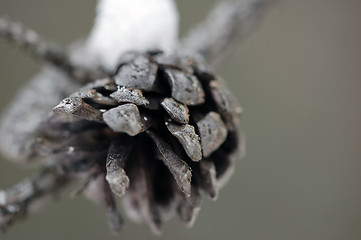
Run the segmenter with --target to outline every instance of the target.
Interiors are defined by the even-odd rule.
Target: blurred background
[[[188,230],[175,218],[163,226],[164,232],[161,237],[154,237],[145,225],[139,225],[127,220],[121,235],[115,237],[110,234],[102,208],[96,207],[82,197],[71,199],[64,193],[60,200],[48,205],[44,210],[12,228],[1,239],[133,239],[235,239],[258,240],[272,239],[283,240],[357,240],[361,239],[361,43],[361,0],[289,0],[282,1],[269,12],[261,25],[244,43],[235,55],[218,69],[218,73],[224,78],[244,108],[242,124],[247,136],[247,156],[238,162],[234,177],[220,193],[218,201],[214,202],[204,198],[203,207],[193,228]],[[0,16],[5,14],[30,26],[47,38],[66,44],[80,37],[86,36],[92,25],[95,12],[96,0],[60,1],[34,0],[0,0]],[[0,110],[4,109],[18,89],[41,68],[41,64],[0,40]],[[195,23],[204,17],[214,1],[177,0],[181,21],[181,35]],[[0,158],[0,188],[6,188],[32,173],[34,169],[25,169]]]

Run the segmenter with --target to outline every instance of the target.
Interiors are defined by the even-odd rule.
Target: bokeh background
[[[44,210],[12,228],[6,235],[0,235],[1,239],[144,239],[235,239],[258,240],[272,239],[283,240],[361,240],[361,47],[361,0],[283,0],[271,10],[256,32],[246,40],[235,55],[217,70],[224,77],[244,108],[243,128],[247,135],[247,156],[238,162],[235,175],[221,192],[217,203],[206,199],[193,229],[185,229],[176,218],[164,225],[164,234],[160,237],[153,236],[145,225],[138,225],[127,220],[122,234],[116,237],[110,234],[101,208],[96,207],[82,197],[71,200],[66,193],[62,195],[61,200],[48,205]],[[79,37],[86,36],[92,25],[96,0],[60,1],[36,0],[0,0],[0,15],[6,14],[25,23],[47,37],[66,45]],[[35,61],[0,40],[0,110],[4,108],[12,99],[18,88],[40,69],[41,63]],[[181,18],[181,34],[205,16],[214,1],[177,0]],[[25,169],[0,158],[0,188],[6,188],[34,171],[33,169]]]

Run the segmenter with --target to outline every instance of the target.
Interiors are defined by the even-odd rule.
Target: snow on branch
[[[171,51],[177,46],[178,30],[178,13],[175,4],[173,0],[100,0],[97,9],[97,13],[94,25],[86,44],[86,48],[90,55],[95,58],[93,61],[98,61],[105,69],[114,70],[120,57],[124,52],[134,50],[139,51],[143,51],[159,49],[166,51]]]

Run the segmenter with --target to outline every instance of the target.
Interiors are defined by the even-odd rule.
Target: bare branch
[[[39,173],[31,178],[23,180],[23,181],[3,191],[0,191],[0,230],[4,231],[16,222],[23,219],[29,214],[35,212],[51,199],[51,197],[64,187],[68,183],[68,179],[58,174],[54,168],[48,168]]]
[[[224,0],[218,2],[213,9],[204,22],[201,23],[192,30],[190,32],[187,37],[183,39],[183,47],[188,50],[199,53],[204,56],[209,63],[214,66],[219,63],[234,52],[237,47],[251,32],[258,24],[263,16],[265,11],[271,3],[275,2],[277,0]]]
[[[39,59],[43,60],[54,65],[71,76],[73,78],[81,82],[88,82],[103,76],[105,75],[104,72],[99,69],[93,70],[85,69],[79,66],[75,66],[70,59],[70,58],[65,49],[61,48],[60,46],[53,42],[44,39],[39,36],[34,30],[26,28],[21,23],[14,22],[9,19],[5,17],[0,17],[0,38],[3,38],[23,49],[31,53],[35,57]]]

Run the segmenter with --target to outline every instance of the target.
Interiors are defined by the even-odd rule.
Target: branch
[[[92,70],[85,69],[79,66],[75,66],[70,59],[66,51],[55,43],[42,38],[33,30],[25,27],[19,23],[11,21],[11,20],[5,17],[0,17],[0,38],[3,38],[23,49],[31,53],[35,57],[45,61],[54,65],[71,76],[71,77],[80,82],[88,82],[98,78],[105,75],[102,71],[98,69],[94,71]]]
[[[183,39],[183,46],[185,49],[200,53],[211,65],[215,66],[234,52],[237,47],[251,32],[258,24],[262,18],[266,9],[277,0],[224,0],[218,2],[213,9],[204,22],[201,23],[192,30],[190,32],[187,37]]]
[[[51,199],[51,197],[64,187],[65,187],[69,180],[63,176],[59,175],[54,168],[48,168],[39,173],[31,178],[23,180],[23,181],[3,191],[0,191],[0,230],[4,231],[14,223],[25,218],[29,214],[35,212]]]

